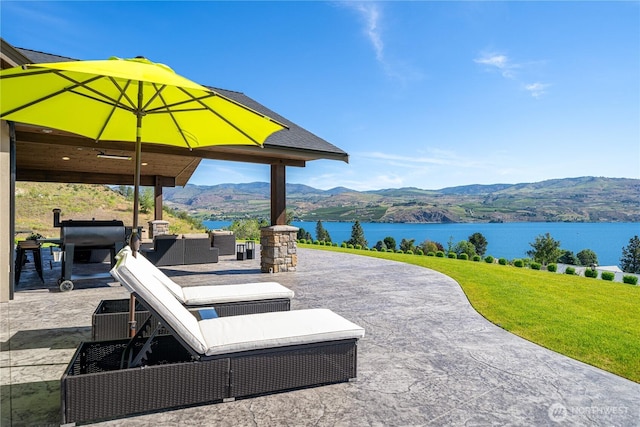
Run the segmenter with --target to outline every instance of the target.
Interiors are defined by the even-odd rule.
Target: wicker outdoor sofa
[[[364,336],[364,329],[326,309],[299,310],[205,319],[199,320],[172,295],[145,266],[129,253],[123,253],[111,273],[162,323],[143,327],[156,330],[161,326],[166,327],[172,335],[144,337],[141,333],[131,339],[81,343],[61,380],[62,423],[70,423],[114,418],[187,406],[202,405],[226,400],[345,381],[356,378],[358,340]]]
[[[291,301],[294,296],[294,292],[276,282],[262,282],[228,285],[206,285],[183,287],[177,284],[163,272],[143,256],[138,255],[138,261],[163,285],[184,305],[191,310],[196,310],[205,306],[213,307],[220,317],[290,310]],[[92,317],[92,341],[129,338],[129,299],[118,300],[102,300],[97,307]],[[142,325],[151,314],[143,306],[137,303],[135,313],[135,319],[138,325]],[[118,254],[117,258],[124,253],[131,253],[130,249],[126,247]],[[156,319],[152,319],[152,323],[156,323]]]
[[[211,242],[210,237],[206,234],[186,234],[182,235],[162,235],[154,237],[152,248],[143,247],[140,252],[155,265],[160,266],[186,265],[191,264],[216,263],[219,261],[219,249],[215,247],[211,247]]]

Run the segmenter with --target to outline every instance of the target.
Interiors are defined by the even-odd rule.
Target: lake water
[[[560,241],[562,249],[573,251],[575,255],[583,249],[591,249],[596,253],[600,265],[618,265],[622,254],[622,248],[627,246],[634,235],[640,235],[640,223],[543,223],[528,222],[524,223],[482,223],[433,224],[381,223],[361,223],[366,238],[370,247],[388,236],[395,238],[398,247],[402,239],[415,239],[415,245],[427,240],[439,242],[446,248],[450,239],[455,243],[464,240],[468,240],[469,236],[479,231],[488,241],[487,254],[497,258],[502,257],[510,259],[527,257],[526,252],[531,249],[530,243],[534,242],[536,237],[548,232],[556,240]],[[333,241],[340,243],[350,239],[353,222],[323,222],[323,226],[329,233]],[[315,237],[316,222],[293,222],[292,225],[303,228]],[[212,229],[228,227],[232,222],[227,221],[204,221],[205,227]]]

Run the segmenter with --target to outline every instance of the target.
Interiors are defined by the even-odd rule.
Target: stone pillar
[[[287,225],[274,225],[276,226],[265,227],[261,229],[260,249],[261,253],[261,271],[275,273],[296,271],[297,261],[297,236],[298,228]]]
[[[148,238],[152,239],[156,236],[169,234],[169,222],[164,220],[153,220],[149,221]]]

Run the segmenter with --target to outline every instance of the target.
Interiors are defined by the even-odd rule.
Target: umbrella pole
[[[137,257],[140,244],[140,238],[137,234],[138,230],[138,211],[141,162],[141,146],[142,124],[142,115],[141,111],[143,99],[143,84],[140,80],[138,83],[138,110],[136,113],[137,118],[136,131],[135,162],[134,187],[134,195],[133,218],[132,231],[130,244],[133,256]],[[135,296],[131,293],[129,307],[129,337],[135,337],[137,327],[135,317],[135,307],[136,301]]]

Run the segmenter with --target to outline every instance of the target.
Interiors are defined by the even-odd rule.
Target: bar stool
[[[19,283],[22,268],[27,260],[27,252],[31,251],[33,257],[36,270],[43,284],[44,282],[42,268],[41,254],[40,252],[41,244],[33,240],[18,241],[15,265],[15,281],[16,287]]]

